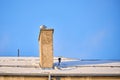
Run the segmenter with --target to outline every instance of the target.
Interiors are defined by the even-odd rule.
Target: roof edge
[[[59,74],[45,73],[40,74],[42,73],[0,73],[0,76],[34,76],[32,77],[36,76],[40,77],[38,76],[43,76],[43,77],[51,75],[52,76],[62,77],[69,76],[74,77],[72,76],[76,77],[74,76],[79,77],[109,77],[107,76],[112,77],[120,77],[120,74]]]

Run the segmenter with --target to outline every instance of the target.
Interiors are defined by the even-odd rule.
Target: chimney
[[[53,68],[53,35],[54,29],[48,29],[45,25],[41,25],[43,26],[40,26],[40,31],[38,40],[39,42],[39,46],[40,60],[40,64],[41,68]]]

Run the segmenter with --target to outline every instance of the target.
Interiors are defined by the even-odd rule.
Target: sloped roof
[[[60,66],[56,66],[58,65],[58,61],[56,56],[54,59],[54,63],[55,69],[44,69],[40,68],[39,63],[39,58],[37,57],[0,57],[0,75],[16,75],[33,76],[48,76],[50,74],[56,76],[120,76],[120,61],[118,60],[81,60],[66,58],[62,58],[62,61]]]

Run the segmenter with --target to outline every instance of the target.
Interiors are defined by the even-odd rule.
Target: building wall
[[[41,29],[40,34],[40,38],[39,42],[40,48],[40,66],[43,68],[52,68],[53,66],[53,29]]]
[[[52,79],[50,80],[120,80],[120,79],[119,75],[118,77],[52,77]],[[48,77],[42,77],[44,76],[39,77],[25,76],[0,76],[0,80],[49,80]]]
[[[120,77],[64,77],[60,80],[120,80]]]
[[[30,77],[26,76],[28,77],[20,76],[0,76],[0,80],[48,80],[48,78],[46,77]]]

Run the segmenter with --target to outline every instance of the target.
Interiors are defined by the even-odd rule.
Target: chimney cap
[[[40,31],[38,39],[39,42],[40,38],[41,31],[52,31],[54,34],[54,29],[50,28],[47,28],[47,26],[43,25],[40,26]]]

